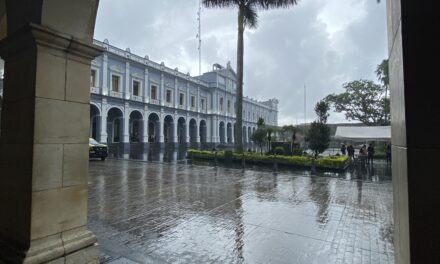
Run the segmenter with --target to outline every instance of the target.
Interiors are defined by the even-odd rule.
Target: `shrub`
[[[298,166],[307,167],[311,166],[312,162],[312,156],[304,156],[266,155],[262,155],[258,153],[246,153],[242,154],[232,153],[232,160],[238,162],[242,160],[243,154],[247,163],[248,162],[259,164],[270,164],[275,161],[280,164]],[[341,169],[345,169],[349,161],[348,156],[329,156],[318,158],[315,162],[316,167],[320,168]],[[214,160],[215,153],[210,151],[202,151],[190,149],[187,155],[193,158],[206,159]],[[220,160],[225,160],[225,152],[220,150],[217,154],[217,158]],[[227,153],[226,156],[231,154]]]
[[[284,155],[285,151],[283,147],[282,146],[278,146],[274,149],[274,153],[277,155]]]

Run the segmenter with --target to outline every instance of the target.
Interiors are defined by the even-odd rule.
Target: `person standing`
[[[354,161],[354,149],[352,145],[350,145],[347,147],[347,151],[350,161]]]
[[[386,149],[386,158],[387,164],[390,163],[391,163],[391,145],[392,144],[388,143]]]
[[[342,155],[346,155],[346,148],[345,144],[342,144],[341,149],[341,151]]]
[[[367,148],[368,153],[367,164],[369,164],[370,160],[372,165],[373,165],[374,151],[375,153],[373,145],[370,142],[368,149]]]

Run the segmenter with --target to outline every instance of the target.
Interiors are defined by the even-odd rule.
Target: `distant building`
[[[106,49],[102,55],[93,60],[90,80],[91,88],[91,129],[90,136],[102,142],[115,143],[141,142],[148,143],[234,143],[236,96],[236,75],[229,63],[225,67],[215,63],[212,70],[200,76],[195,77],[179,72],[177,68],[173,69],[167,67],[162,63],[152,62],[147,56],[143,58],[131,53],[129,49],[123,50],[110,45],[107,40],[103,42],[95,40],[93,43]],[[278,122],[278,99],[272,99],[260,102],[245,96],[243,108],[243,136],[244,142],[250,142],[250,137],[257,127],[258,118],[262,117],[266,124],[276,126]]]

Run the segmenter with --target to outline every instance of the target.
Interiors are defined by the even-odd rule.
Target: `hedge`
[[[279,164],[284,165],[302,167],[311,167],[313,158],[309,156],[295,156],[273,155],[261,155],[257,153],[244,153],[244,157],[246,162],[250,163],[261,164],[272,164],[275,162]],[[316,168],[332,169],[341,170],[345,170],[349,163],[349,160],[347,156],[328,156],[324,157],[319,157],[315,162]],[[199,159],[214,160],[215,156],[215,152],[209,151],[204,151],[189,149],[188,151],[188,155],[190,158]],[[242,161],[243,154],[232,153],[232,160],[238,162]],[[217,158],[220,162],[225,160],[225,151],[217,151]]]

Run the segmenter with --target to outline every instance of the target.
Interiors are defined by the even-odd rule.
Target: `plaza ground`
[[[89,228],[97,235],[100,246],[102,263],[342,263],[394,263],[392,205],[392,187],[389,168],[382,162],[376,162],[373,168],[350,170],[343,174],[321,173],[317,176],[310,176],[307,171],[279,171],[275,173],[268,168],[247,168],[215,167],[205,163],[129,161],[109,159],[104,162],[91,161],[89,172]]]

